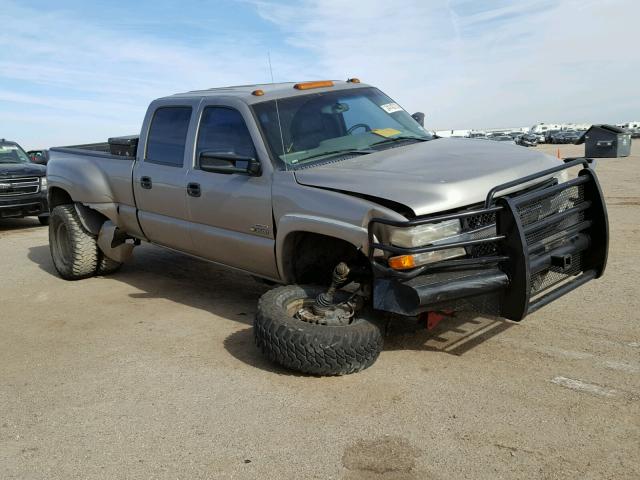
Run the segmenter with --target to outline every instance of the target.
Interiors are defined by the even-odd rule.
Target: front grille
[[[40,188],[40,179],[37,177],[26,177],[22,178],[13,178],[4,180],[0,179],[0,197],[14,196],[38,193]]]
[[[470,238],[474,240],[495,236],[496,232],[495,226],[496,222],[496,215],[494,211],[489,213],[482,213],[461,219],[462,227],[462,231],[466,233],[470,232]],[[498,255],[499,246],[499,242],[490,242],[471,245],[466,248],[467,253],[470,257],[475,258]]]
[[[475,230],[476,229],[490,225],[495,224],[496,220],[496,216],[494,212],[488,213],[482,213],[475,215],[462,219],[463,227],[463,231]]]

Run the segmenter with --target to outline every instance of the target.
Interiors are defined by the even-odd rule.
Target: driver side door
[[[240,110],[229,106],[202,105],[193,165],[187,176],[187,202],[191,223],[191,236],[197,255],[210,260],[262,276],[277,279],[278,275],[275,259],[275,242],[271,198],[271,179],[270,170],[264,168],[267,159],[259,158],[255,146],[254,139]],[[258,159],[262,166],[261,171],[254,174],[230,170],[208,171],[201,168],[201,152],[217,152],[223,157],[235,156]]]

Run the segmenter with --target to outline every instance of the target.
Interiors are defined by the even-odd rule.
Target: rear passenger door
[[[192,117],[197,105],[184,104],[174,105],[159,105],[155,110],[149,109],[152,115],[146,136],[142,153],[138,158],[133,175],[133,186],[138,212],[138,219],[145,237],[155,243],[188,252],[193,252],[193,244],[191,239],[186,201],[185,179],[189,165],[184,159],[191,155],[193,148],[189,145],[188,138],[193,138],[192,129]]]
[[[189,189],[187,201],[190,214],[193,243],[198,255],[207,259],[260,275],[273,278],[278,278],[274,249],[275,245],[273,227],[271,199],[271,166],[262,149],[260,153],[255,147],[261,140],[254,123],[244,120],[252,118],[247,106],[240,103],[236,105],[202,104],[194,158],[194,167],[188,174],[187,184]],[[200,154],[205,151],[231,155],[260,160],[261,172],[253,175],[246,173],[221,173],[201,170],[200,165]]]

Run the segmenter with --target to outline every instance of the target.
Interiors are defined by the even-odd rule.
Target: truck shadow
[[[414,350],[440,352],[456,356],[460,356],[496,336],[515,326],[515,323],[492,317],[479,317],[473,313],[459,312],[452,317],[443,319],[433,330],[427,330],[425,320],[404,321],[400,320],[392,323],[388,326],[385,342],[385,350]]]
[[[139,300],[160,298],[205,311],[217,316],[240,323],[246,327],[227,336],[223,343],[228,353],[240,361],[256,368],[284,375],[298,375],[279,367],[266,359],[254,344],[252,326],[258,300],[271,287],[255,280],[247,275],[172,251],[144,244],[137,248],[132,260],[119,271],[105,278],[126,283],[138,291],[129,294],[130,298]],[[461,355],[488,339],[510,328],[513,324],[497,320],[461,315],[445,320],[430,332],[422,322],[406,320],[392,322],[387,329],[385,341],[385,350],[414,350],[437,351],[455,355]],[[48,244],[30,248],[28,257],[44,271],[58,277],[51,259]]]
[[[128,294],[131,299],[147,299],[162,298],[211,313],[247,325],[251,325],[258,299],[269,287],[244,274],[238,273],[186,255],[149,245],[144,245],[137,248],[132,261],[124,265],[121,270],[104,278],[123,282],[133,287],[137,292]],[[31,248],[27,256],[43,270],[52,275],[58,277],[51,259],[48,244]]]
[[[259,297],[272,287],[255,280],[247,275],[172,251],[144,244],[137,248],[131,262],[124,265],[121,270],[104,278],[125,283],[134,288],[137,292],[128,294],[130,298],[140,300],[162,298],[193,308],[205,311],[219,317],[240,323],[244,327],[225,338],[223,345],[230,355],[242,362],[259,369],[282,375],[299,375],[284,369],[266,359],[256,347],[253,340],[252,325]],[[58,277],[51,259],[48,244],[30,248],[28,258],[48,274]],[[212,325],[218,319],[211,317]]]
[[[8,218],[0,219],[0,235],[4,232],[18,231],[22,230],[35,229],[46,229],[47,227],[41,225],[36,217],[28,217],[24,218]]]

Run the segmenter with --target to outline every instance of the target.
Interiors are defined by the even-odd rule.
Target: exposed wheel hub
[[[323,325],[341,326],[349,324],[355,313],[355,307],[348,301],[341,304],[332,306],[316,314],[312,306],[304,306],[296,312],[295,317],[308,323]]]
[[[294,317],[304,322],[321,325],[340,326],[349,325],[357,310],[362,307],[361,289],[350,295],[348,299],[344,300],[344,295],[341,295],[342,300],[336,301],[336,295],[339,295],[338,289],[349,283],[350,268],[342,261],[335,268],[333,272],[331,285],[326,291],[321,293],[313,300],[307,299],[295,310]]]

